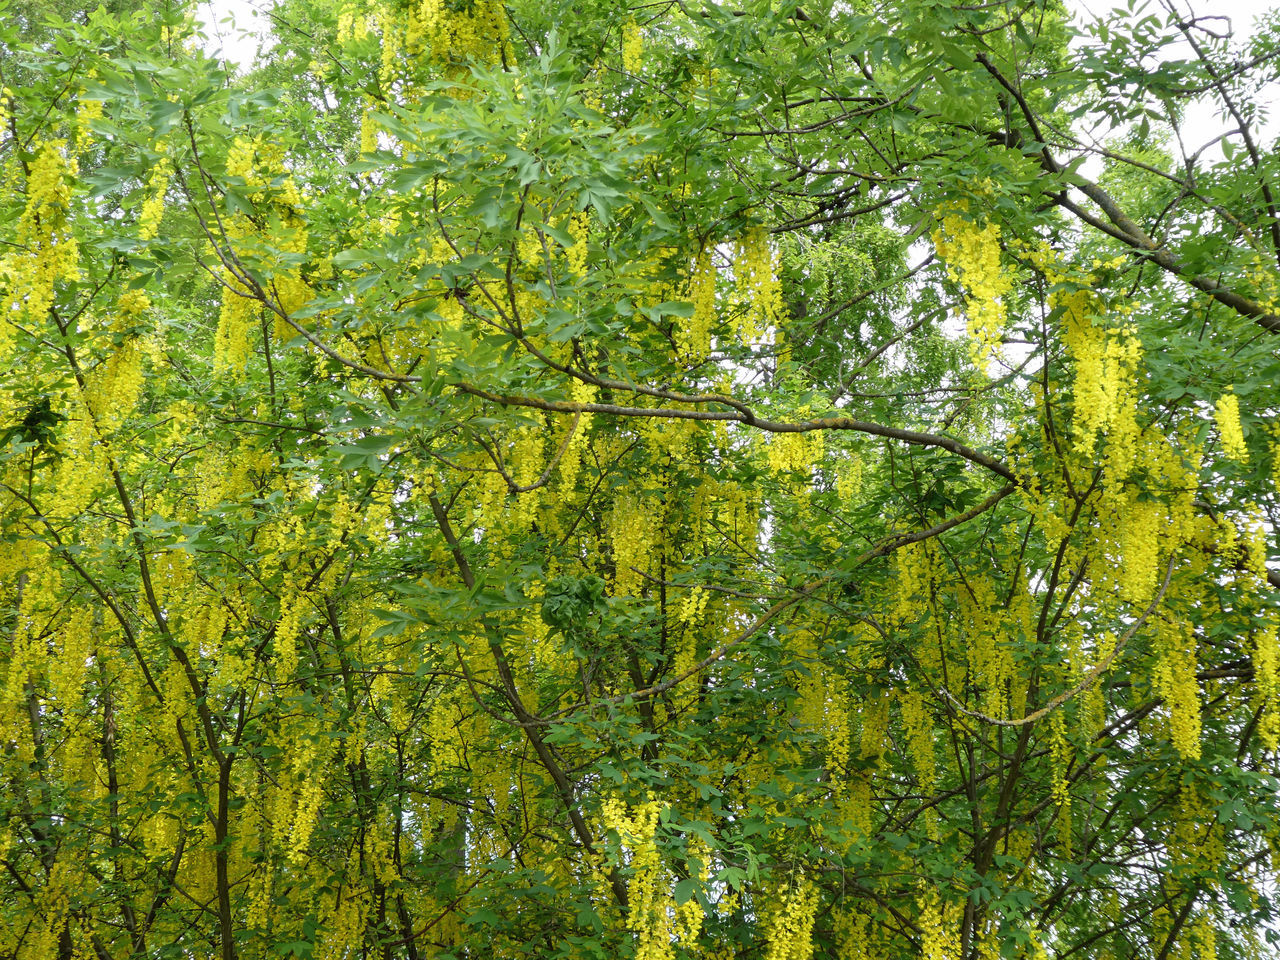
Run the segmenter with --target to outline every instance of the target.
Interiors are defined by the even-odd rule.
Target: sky
[[[197,18],[202,22],[208,39],[206,49],[211,53],[221,52],[222,56],[241,65],[247,65],[253,58],[257,45],[257,38],[267,31],[265,20],[256,9],[264,5],[262,0],[207,0],[198,5]]]
[[[1228,24],[1236,42],[1242,42],[1252,35],[1257,19],[1272,10],[1280,10],[1280,0],[1174,0],[1181,6],[1203,17],[1213,17],[1203,25],[1217,32],[1225,32]],[[1188,106],[1182,129],[1185,143],[1190,153],[1236,125],[1218,114],[1218,108],[1213,98],[1203,98]],[[1067,6],[1076,12],[1077,20],[1087,22],[1115,8],[1128,5],[1126,0],[1066,0]],[[1280,115],[1279,89],[1273,87],[1270,102],[1271,118],[1260,125],[1265,138],[1271,139],[1275,136]],[[1147,0],[1148,8],[1155,13],[1162,13],[1162,5],[1156,0]],[[1219,148],[1204,156],[1209,161],[1222,158]],[[1190,51],[1183,47],[1176,48],[1178,56],[1188,56]],[[1086,165],[1086,175],[1091,165]]]

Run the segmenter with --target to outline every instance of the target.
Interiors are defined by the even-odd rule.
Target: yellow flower
[[[736,283],[736,298],[742,308],[738,318],[739,334],[744,342],[755,341],[782,317],[783,309],[780,287],[775,270],[775,255],[769,244],[768,234],[762,227],[754,227],[745,232],[735,245],[734,268]]]
[[[818,904],[818,892],[804,877],[793,880],[782,894],[782,902],[776,907],[768,925],[768,943],[765,960],[809,960],[813,953],[812,932]]]
[[[1266,750],[1274,751],[1280,743],[1280,641],[1277,637],[1277,623],[1273,620],[1269,620],[1255,635],[1253,657],[1255,680],[1255,702],[1260,712],[1259,737]]]
[[[1223,451],[1229,459],[1242,463],[1247,463],[1248,457],[1240,420],[1238,398],[1229,390],[1217,402],[1214,415],[1219,431]]]
[[[716,319],[716,271],[709,248],[704,248],[695,262],[688,282],[690,299],[694,306],[694,315],[685,323],[680,324],[676,331],[676,340],[681,353],[693,361],[704,360],[710,349],[711,335]]]
[[[77,152],[83,152],[92,144],[93,134],[91,126],[93,121],[101,119],[103,115],[104,106],[101,100],[87,99],[82,93],[77,102],[75,121],[75,148]]]
[[[982,227],[954,212],[941,218],[940,226],[932,235],[939,257],[946,261],[949,278],[964,287],[966,295],[965,309],[973,359],[976,366],[982,368],[997,349],[1006,317],[1005,298],[1013,287],[1009,272],[1001,270],[1000,228],[991,222]]]
[[[163,216],[165,197],[169,185],[172,166],[169,157],[163,153],[150,172],[147,182],[147,195],[142,204],[139,219],[138,235],[140,240],[148,241],[156,237]]]
[[[622,59],[623,67],[626,72],[634,74],[639,72],[643,65],[643,40],[638,26],[633,22],[629,22],[623,27],[622,36]]]
[[[9,260],[10,289],[7,296],[9,303],[0,303],[0,309],[23,304],[28,317],[37,322],[42,320],[53,303],[57,282],[78,279],[78,245],[68,226],[68,214],[71,196],[70,180],[79,171],[75,160],[65,156],[66,142],[59,140],[45,143],[39,147],[28,176],[26,209],[17,223],[17,245],[26,248],[28,255]]]

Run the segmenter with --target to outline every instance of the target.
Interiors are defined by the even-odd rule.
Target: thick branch
[[[1097,184],[1075,173],[1071,176],[1079,190],[1102,210],[1110,223],[1106,223],[1089,215],[1070,200],[1065,190],[1054,196],[1054,202],[1085,222],[1141,252],[1158,266],[1240,314],[1250,318],[1270,333],[1280,333],[1280,316],[1270,312],[1258,302],[1233,291],[1214,278],[1194,273],[1165,247],[1154,240],[1131,218],[1108,193]],[[1022,94],[986,55],[980,54],[975,58],[1015,101],[1040,148],[1036,156],[1047,173],[1057,175],[1063,171],[1063,167],[1053,156],[1044,140],[1034,112]]]

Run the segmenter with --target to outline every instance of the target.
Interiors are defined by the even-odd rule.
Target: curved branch
[[[1170,558],[1163,581],[1155,597],[1141,615],[1128,629],[1117,642],[1111,653],[1088,672],[1077,686],[1054,697],[1042,707],[1018,720],[1003,720],[968,709],[961,704],[959,700],[944,687],[939,689],[944,698],[958,711],[968,716],[996,726],[1009,727],[1023,727],[1032,724],[1080,694],[1092,688],[1099,678],[1113,663],[1126,644],[1147,621],[1157,608],[1167,591],[1176,560],[1176,556]]]
[[[636,407],[605,403],[548,400],[536,397],[497,393],[467,384],[454,385],[461,392],[504,406],[516,406],[562,413],[598,413],[615,416],[738,422],[770,433],[802,433],[824,430],[847,430],[897,440],[914,445],[944,449],[988,470],[1017,485],[1018,480],[1011,468],[996,458],[969,447],[950,437],[893,427],[841,416],[833,416],[793,422],[761,419],[744,403],[720,396],[670,397],[678,402],[703,404],[718,403],[733,406],[732,411]]]

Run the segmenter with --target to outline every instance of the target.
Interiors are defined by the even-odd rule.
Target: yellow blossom
[[[989,223],[983,226],[957,213],[949,213],[941,218],[939,227],[933,232],[933,240],[939,256],[947,265],[948,276],[965,289],[967,326],[972,342],[974,364],[982,368],[998,347],[1006,318],[1005,298],[1012,288],[1012,277],[1001,265],[1000,230],[997,224]]]
[[[819,899],[817,889],[802,876],[793,879],[781,893],[780,900],[768,922],[767,941],[765,960],[809,960],[813,953],[812,932]]]
[[[142,204],[139,216],[138,236],[141,241],[149,241],[157,235],[164,210],[165,196],[169,185],[172,167],[169,157],[163,153],[152,168],[148,176],[146,187],[147,192]]]
[[[46,142],[38,147],[28,175],[26,208],[18,221],[16,232],[17,247],[24,251],[5,260],[0,266],[0,275],[7,274],[7,291],[0,303],[0,314],[13,307],[21,307],[32,322],[41,322],[54,302],[55,288],[60,281],[72,281],[79,277],[79,246],[69,228],[68,221],[71,194],[70,183],[78,171],[77,161],[66,156],[66,142],[59,140]]]
[[[745,342],[754,342],[781,319],[783,310],[780,288],[776,274],[775,254],[769,243],[768,234],[762,227],[753,227],[744,233],[735,245],[734,266],[736,299],[742,308],[737,319],[741,339]]]
[[[1280,743],[1280,641],[1275,620],[1271,619],[1253,637],[1253,662],[1255,682],[1255,703],[1260,711],[1259,724],[1259,737],[1265,748],[1274,751]]]
[[[676,335],[677,347],[688,360],[695,362],[705,359],[710,349],[711,337],[716,318],[716,272],[710,249],[704,249],[695,261],[688,283],[690,299],[694,308],[693,316],[677,326]]]
[[[623,69],[627,72],[633,74],[639,73],[643,66],[643,54],[644,48],[643,39],[639,28],[634,21],[628,21],[624,26],[622,32],[622,57]]]
[[[589,212],[574,213],[570,220],[570,233],[574,241],[573,245],[568,248],[566,254],[570,270],[575,277],[580,277],[585,274],[588,255],[588,241],[590,233],[591,217]]]
[[[1214,417],[1218,428],[1223,452],[1229,459],[1242,463],[1249,461],[1240,420],[1238,397],[1229,389],[1219,400],[1215,407]]]
[[[75,148],[78,153],[83,153],[92,143],[92,122],[102,118],[104,107],[102,101],[94,99],[88,99],[82,94],[77,100],[75,123],[76,127],[75,142]]]

